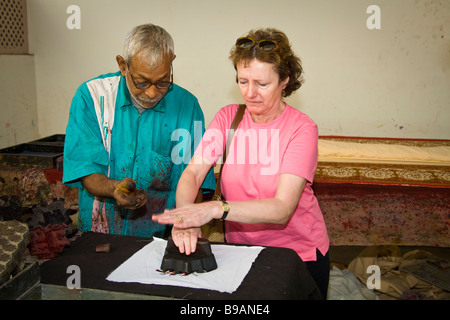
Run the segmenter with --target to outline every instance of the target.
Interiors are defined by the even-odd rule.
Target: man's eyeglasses
[[[159,89],[168,89],[173,83],[173,69],[171,65],[171,70],[170,81],[158,81],[154,83],[148,82],[148,81],[141,83],[136,83],[132,75],[129,67],[127,63],[128,70],[132,81],[134,86],[138,89],[145,89],[149,88],[153,85],[154,85]]]
[[[276,41],[272,40],[262,40],[256,41],[248,37],[242,37],[237,39],[235,46],[239,48],[245,48],[249,49],[256,45],[261,49],[267,51],[273,51],[278,49],[278,44]]]

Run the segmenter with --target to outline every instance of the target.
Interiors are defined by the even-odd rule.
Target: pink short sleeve
[[[287,173],[300,176],[312,183],[314,176],[317,165],[318,151],[318,129],[316,124],[311,121],[305,121],[292,135],[282,159],[280,173]]]

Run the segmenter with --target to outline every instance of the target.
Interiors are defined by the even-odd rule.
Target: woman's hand
[[[147,201],[147,195],[145,190],[139,189],[136,188],[136,183],[133,179],[129,178],[125,178],[125,179],[119,182],[116,187],[114,191],[114,197],[116,200],[118,205],[124,208],[134,210],[141,207],[145,205]]]
[[[222,216],[221,201],[210,201],[206,202],[186,205],[182,207],[170,210],[166,210],[161,214],[157,214],[153,215],[152,220],[161,224],[173,224],[174,227],[179,229],[198,228],[215,218],[219,218]]]
[[[202,237],[202,233],[200,228],[194,228],[180,229],[174,227],[172,230],[172,238],[175,244],[179,249],[180,253],[184,253],[188,255],[195,252],[198,239]]]
[[[203,236],[202,235],[200,227],[215,218],[222,216],[221,202],[217,201],[212,201],[194,204],[189,204],[182,207],[170,210],[166,210],[161,214],[153,215],[152,220],[162,224],[173,224],[172,237],[175,244],[179,249],[180,253],[184,253],[188,255],[195,252],[198,238]]]

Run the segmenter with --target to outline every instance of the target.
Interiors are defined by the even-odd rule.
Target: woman
[[[316,124],[304,114],[285,103],[283,99],[301,87],[302,71],[300,59],[293,53],[286,34],[274,29],[262,29],[250,32],[246,37],[239,38],[231,52],[230,57],[237,72],[237,82],[246,105],[245,114],[237,129],[222,171],[221,188],[226,202],[214,201],[194,204],[195,196],[206,174],[223,153],[229,129],[239,105],[229,105],[219,110],[205,133],[199,146],[179,181],[176,196],[177,208],[155,216],[154,220],[164,224],[174,224],[172,236],[180,251],[189,254],[196,249],[197,238],[202,235],[199,227],[214,219],[223,219],[225,223],[225,234],[227,242],[293,248],[306,263],[325,299],[327,291],[329,272],[329,241],[322,213],[311,187],[317,163],[318,128]]]

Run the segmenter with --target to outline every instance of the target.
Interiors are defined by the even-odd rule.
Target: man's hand
[[[133,210],[141,207],[145,205],[147,201],[147,195],[145,190],[136,188],[136,183],[133,179],[129,178],[125,178],[125,179],[118,183],[114,191],[114,197],[116,200],[118,205],[124,208]]]

